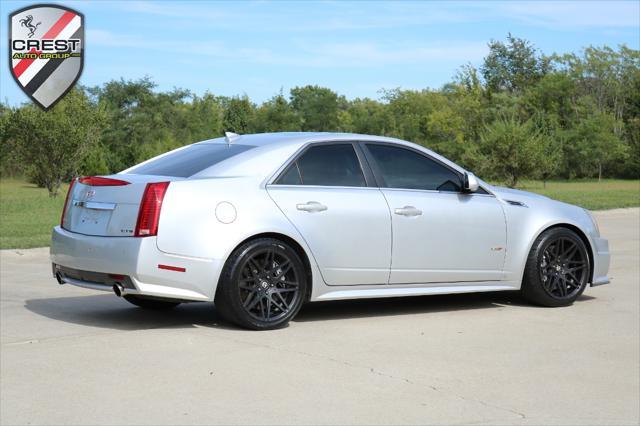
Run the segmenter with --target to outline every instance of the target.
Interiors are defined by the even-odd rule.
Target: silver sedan
[[[492,186],[447,159],[419,145],[387,137],[334,133],[274,133],[238,136],[234,134],[189,145],[151,159],[115,175],[76,178],[70,186],[60,224],[53,229],[51,251],[53,274],[58,282],[111,292],[140,307],[154,309],[169,309],[185,301],[213,301],[218,312],[231,322],[253,329],[271,329],[285,325],[308,301],[517,290],[533,303],[551,307],[571,305],[588,285],[606,284],[610,258],[607,240],[600,237],[596,222],[587,210],[530,193]]]

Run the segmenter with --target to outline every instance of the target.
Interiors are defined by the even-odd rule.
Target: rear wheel
[[[225,266],[215,300],[216,309],[224,318],[241,326],[256,330],[265,330],[278,328],[283,326],[298,313],[303,303],[307,289],[307,279],[303,263],[295,250],[287,244],[275,239],[263,238],[247,242],[234,251]]]
[[[123,298],[130,303],[137,306],[145,309],[154,310],[162,310],[174,308],[180,304],[180,302],[166,301],[161,300],[152,298],[147,298],[142,296],[132,295],[124,295]]]
[[[589,281],[590,267],[590,262],[586,246],[580,237],[570,229],[558,227],[550,229],[542,233],[535,241],[528,257],[522,287],[522,293],[525,298],[532,302],[540,305],[552,307],[567,306],[573,303],[584,290]]]

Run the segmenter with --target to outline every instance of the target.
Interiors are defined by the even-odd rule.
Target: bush
[[[50,196],[57,196],[60,184],[78,173],[97,146],[104,120],[102,115],[80,89],[70,91],[60,102],[46,113],[35,106],[25,106],[16,110],[9,125],[9,132],[17,148],[16,153],[25,165],[25,170],[30,181],[48,190]]]

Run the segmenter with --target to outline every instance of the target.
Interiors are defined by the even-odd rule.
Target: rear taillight
[[[70,183],[66,196],[65,201],[62,212],[60,223],[61,228],[66,229],[64,221],[68,204],[69,200],[70,194],[72,194],[73,188],[77,178],[73,178]]]
[[[169,182],[147,183],[141,202],[136,226],[134,234],[135,237],[140,237],[153,236],[157,235],[160,213],[164,196],[169,185]]]
[[[78,180],[80,183],[91,186],[121,186],[128,185],[131,183],[126,181],[117,179],[95,176],[86,176],[88,177],[83,177]]]

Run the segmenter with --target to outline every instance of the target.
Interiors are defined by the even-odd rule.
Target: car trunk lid
[[[105,236],[130,237],[134,235],[140,204],[147,184],[153,182],[164,182],[182,179],[174,177],[126,174],[118,174],[102,177],[79,178],[73,185],[69,194],[63,218],[63,228],[72,232],[95,236]]]

